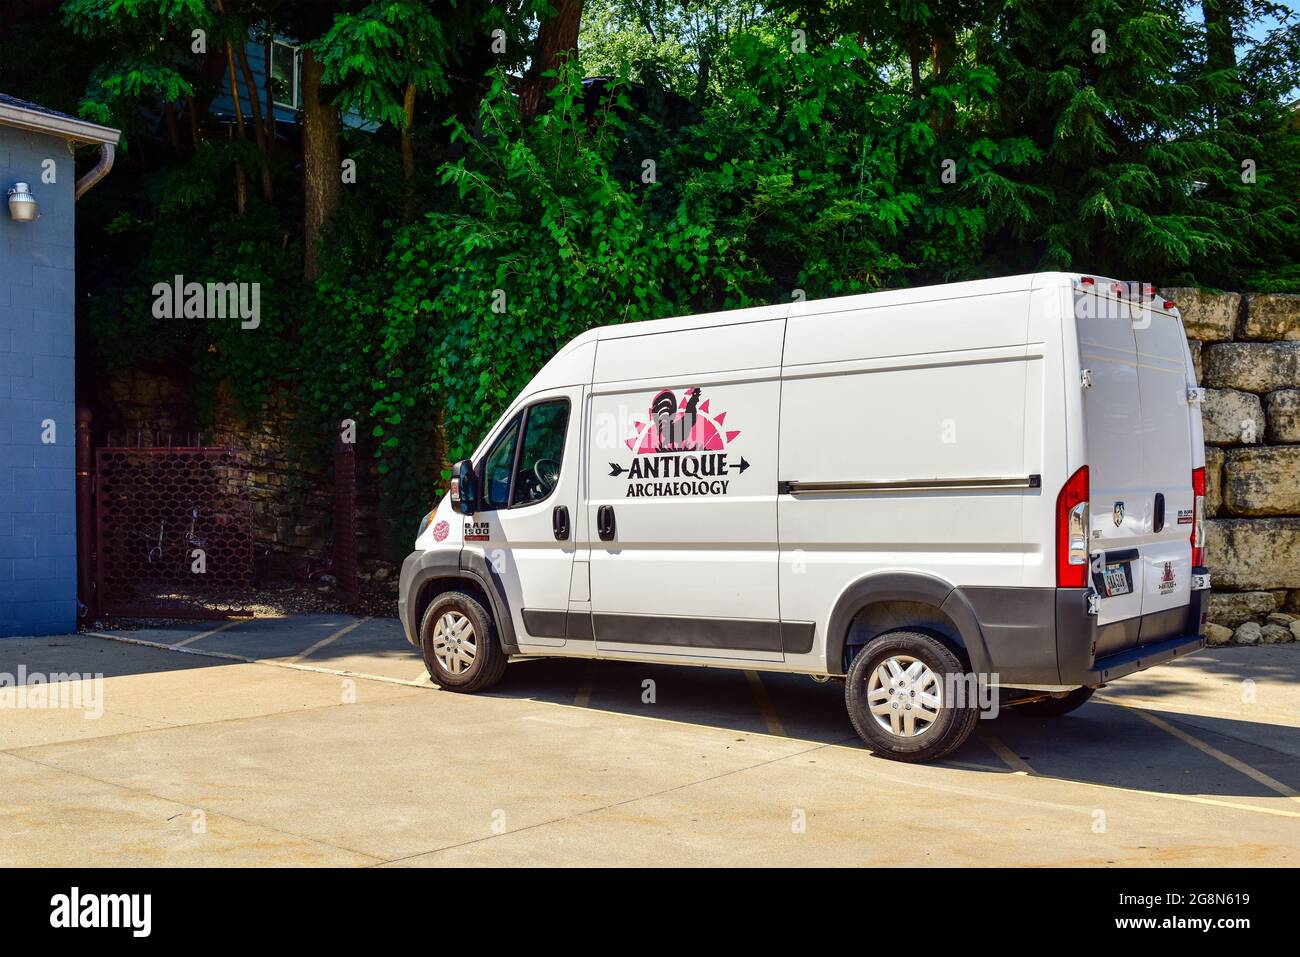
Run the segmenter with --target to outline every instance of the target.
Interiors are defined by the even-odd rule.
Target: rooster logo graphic
[[[680,398],[672,389],[661,390],[652,399],[648,413],[648,421],[633,421],[633,435],[626,440],[627,447],[639,455],[673,452],[721,451],[740,434],[740,430],[725,430],[726,412],[710,413],[710,401],[702,398],[702,390],[696,387],[684,389]]]

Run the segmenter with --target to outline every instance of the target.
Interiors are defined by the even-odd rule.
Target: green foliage
[[[218,17],[214,0],[64,0],[62,30],[47,43],[69,67],[55,78],[26,42],[0,61],[0,88],[64,105],[83,88],[82,115],[126,129],[131,144],[112,175],[79,205],[81,318],[97,373],[153,362],[192,376],[197,416],[221,384],[254,410],[269,385],[291,383],[302,398],[302,420],[327,431],[351,417],[376,461],[399,533],[428,508],[446,463],[466,453],[557,347],[592,326],[766,302],[1056,268],[1169,284],[1300,292],[1300,118],[1294,104],[1300,36],[1295,17],[1266,2],[1230,5],[1237,62],[1213,44],[1196,6],[1177,0],[1019,0],[1011,5],[983,0],[776,0],[585,0],[577,69],[565,69],[540,116],[521,123],[507,75],[522,73],[537,50],[537,23],[555,0],[348,0],[304,6],[272,0],[240,0]],[[208,28],[210,44],[240,40],[264,15],[311,48],[324,64],[327,97],[375,122],[372,132],[345,131],[342,153],[360,172],[326,230],[317,282],[300,283],[301,176],[290,148],[260,156],[252,142],[209,133],[197,148],[168,149],[160,117],[166,105],[213,91],[213,70],[189,49],[191,29]],[[263,295],[261,329],[152,318],[150,288],[180,273],[189,281],[260,281]],[[263,161],[273,173],[275,203],[264,203],[256,186]],[[238,170],[251,188],[243,216],[232,208]],[[619,78],[583,91],[583,73]],[[407,91],[419,94],[412,128],[407,129]],[[495,29],[504,30],[505,52],[488,51]]]
[[[66,0],[62,8],[63,24],[78,37],[95,42],[107,55],[97,63],[90,76],[80,110],[82,116],[96,122],[121,128],[129,134],[141,127],[138,108],[141,103],[175,102],[194,93],[195,58],[191,53],[191,31],[210,28],[214,18],[205,0]]]
[[[338,105],[368,118],[401,128],[405,123],[402,94],[408,84],[423,93],[444,93],[448,90],[445,74],[448,52],[443,28],[426,4],[417,0],[375,0],[356,12],[338,13],[327,34],[313,44],[325,68],[324,80],[341,88]]]
[[[592,326],[664,315],[699,289],[735,286],[718,264],[719,245],[706,228],[683,221],[665,225],[650,219],[644,193],[612,178],[609,160],[621,134],[621,123],[608,105],[594,124],[584,115],[578,74],[567,70],[563,82],[551,92],[551,109],[527,129],[521,126],[503,75],[497,75],[481,106],[478,137],[455,121],[453,140],[466,145],[466,154],[443,168],[442,181],[455,191],[454,207],[395,230],[380,268],[360,280],[349,257],[331,263],[318,286],[323,320],[313,324],[308,351],[319,366],[339,372],[333,388],[310,386],[321,413],[366,420],[391,489],[405,511],[427,506],[441,477],[430,467],[441,450],[449,460],[471,453],[483,431],[559,346]],[[433,414],[441,413],[442,450],[434,443]]]

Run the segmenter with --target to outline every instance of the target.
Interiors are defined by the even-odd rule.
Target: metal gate
[[[251,504],[248,498],[248,453],[242,450],[194,447],[104,447],[96,450],[95,498],[96,508],[96,590],[100,613],[111,616],[201,618],[246,617],[253,579],[253,533]]]

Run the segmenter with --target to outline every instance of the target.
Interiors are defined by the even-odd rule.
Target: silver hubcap
[[[929,729],[938,718],[942,705],[942,691],[938,676],[921,661],[906,655],[898,655],[886,659],[872,673],[868,683],[867,696],[869,709],[875,721],[882,728],[897,737],[916,737]]]
[[[476,652],[476,642],[474,629],[468,618],[457,611],[448,611],[441,616],[435,625],[433,635],[433,651],[438,664],[450,675],[460,675],[467,671],[474,663]]]

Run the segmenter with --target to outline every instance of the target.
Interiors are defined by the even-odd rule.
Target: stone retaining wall
[[[247,493],[252,506],[255,540],[285,559],[276,566],[284,573],[308,560],[323,561],[330,555],[333,506],[332,451],[333,431],[321,428],[301,429],[287,389],[273,389],[256,423],[244,418],[229,395],[219,394],[212,426],[202,431],[203,444],[248,449],[251,463]],[[110,429],[115,442],[135,443],[137,431],[143,444],[162,443],[170,435],[174,444],[182,444],[195,429],[190,420],[192,401],[183,385],[157,372],[135,370],[112,378],[96,397],[94,426],[98,444],[103,444]],[[358,474],[358,552],[363,560],[384,557],[383,526],[374,491],[375,477],[367,467]]]
[[[1162,289],[1162,294],[1179,305],[1197,369],[1198,383],[1208,390],[1202,410],[1206,445],[1207,499],[1206,559],[1212,578],[1209,638],[1215,644],[1233,639],[1246,644],[1300,640],[1300,295],[1216,293],[1186,288]]]

